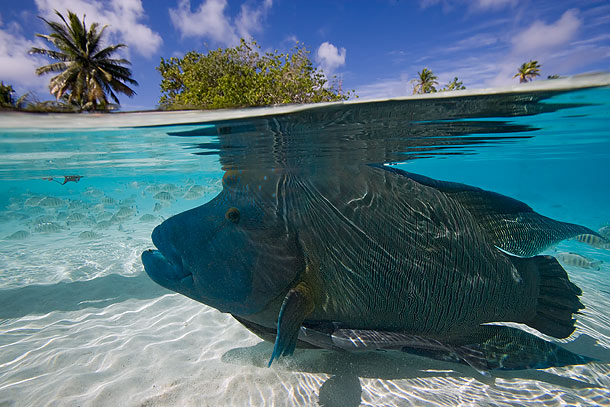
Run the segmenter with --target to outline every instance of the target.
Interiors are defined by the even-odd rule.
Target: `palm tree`
[[[464,90],[467,88],[463,85],[463,81],[460,81],[457,76],[439,91],[441,91],[441,92],[445,91]]]
[[[0,82],[0,107],[6,107],[4,108],[13,107],[15,103],[13,95],[15,92],[11,85],[5,85],[4,82]]]
[[[434,85],[438,85],[437,77],[433,73],[432,71],[425,67],[421,72],[418,73],[419,78],[412,80],[416,84],[413,88],[413,94],[417,94],[432,93],[437,91]]]
[[[0,108],[9,109],[21,109],[25,107],[26,103],[31,100],[31,96],[30,91],[20,97],[15,99],[15,91],[11,84],[6,84],[2,81],[0,81]]]
[[[521,83],[527,82],[532,80],[535,76],[540,76],[540,71],[541,65],[535,60],[530,60],[529,62],[523,63],[519,69],[518,68],[518,73],[513,76],[513,78],[519,77]]]
[[[37,54],[44,55],[58,62],[53,63],[39,67],[36,72],[39,76],[48,73],[59,73],[50,80],[49,87],[50,91],[55,97],[77,105],[83,110],[107,109],[108,105],[107,94],[116,104],[120,104],[116,93],[122,93],[130,97],[136,92],[125,84],[139,85],[131,76],[131,70],[122,65],[131,65],[127,59],[111,59],[112,54],[126,45],[122,44],[111,45],[105,48],[101,49],[101,38],[107,26],[102,27],[98,32],[99,23],[92,23],[87,31],[84,15],[82,22],[75,14],[68,10],[68,22],[60,12],[54,11],[64,23],[48,21],[40,17],[50,28],[52,32],[48,35],[40,34],[35,35],[50,42],[57,50],[32,47],[29,54]]]

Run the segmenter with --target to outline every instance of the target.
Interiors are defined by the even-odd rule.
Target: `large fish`
[[[416,336],[457,348],[472,344],[483,344],[499,334],[487,324],[498,322],[520,322],[556,338],[567,338],[574,330],[573,314],[584,307],[579,300],[580,289],[570,282],[564,269],[552,256],[518,257],[507,254],[530,255],[561,239],[593,231],[583,227],[545,219],[523,203],[508,197],[460,184],[442,182],[385,167],[363,166],[349,172],[301,175],[295,171],[229,171],[224,175],[222,192],[207,204],[174,216],[155,228],[151,237],[158,250],[144,251],[142,258],[147,273],[157,283],[234,316],[259,336],[276,342],[270,360],[292,353],[303,334],[301,327],[334,321],[347,329],[398,333]],[[514,227],[493,230],[508,224]]]

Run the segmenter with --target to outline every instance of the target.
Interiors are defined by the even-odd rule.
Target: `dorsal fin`
[[[406,177],[418,183],[435,189],[441,192],[462,204],[472,214],[479,224],[489,235],[497,247],[511,254],[522,257],[530,257],[563,240],[580,235],[592,235],[607,240],[591,229],[580,225],[557,221],[537,213],[529,206],[523,202],[501,194],[460,183],[436,180],[428,177],[385,166],[374,166]]]

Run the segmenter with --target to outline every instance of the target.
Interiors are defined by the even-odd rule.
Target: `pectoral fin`
[[[274,348],[268,366],[272,364],[273,360],[278,358],[283,355],[285,356],[293,354],[297,341],[300,328],[303,321],[314,309],[314,305],[311,293],[309,288],[305,283],[301,282],[297,286],[290,290],[284,299],[279,314],[277,325],[277,333]]]

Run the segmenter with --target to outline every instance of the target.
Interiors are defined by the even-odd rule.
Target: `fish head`
[[[222,311],[238,315],[248,315],[258,312],[275,299],[285,294],[305,267],[305,262],[296,234],[287,223],[282,201],[277,195],[278,186],[282,179],[279,175],[229,171],[223,178],[223,189],[220,194],[206,204],[171,217],[155,228],[152,234],[152,240],[157,249],[145,251],[141,257],[147,274],[158,284]]]

